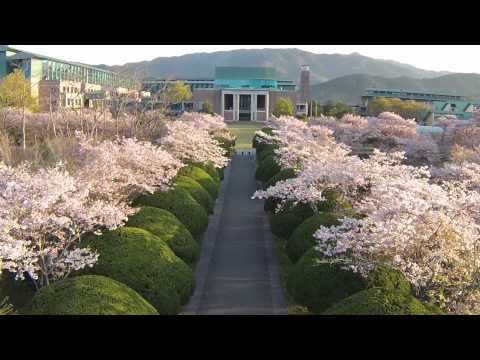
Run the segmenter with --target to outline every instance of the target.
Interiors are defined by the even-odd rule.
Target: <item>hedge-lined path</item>
[[[253,156],[237,154],[233,158],[225,176],[217,203],[202,244],[201,256],[196,269],[196,291],[185,308],[183,314],[287,314],[287,307],[280,280],[277,260],[275,254],[274,242],[269,227],[267,218],[263,210],[263,201],[250,199],[256,189],[255,172],[255,160]]]

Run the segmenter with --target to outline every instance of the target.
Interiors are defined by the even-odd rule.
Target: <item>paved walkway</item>
[[[263,201],[250,199],[256,188],[256,182],[254,178],[255,162],[253,156],[235,155],[227,171],[217,203],[202,244],[201,257],[196,269],[196,290],[189,303],[185,308],[183,314],[286,314],[287,310],[282,288],[280,284],[278,266],[275,254],[274,241],[269,230],[268,221],[263,209]]]

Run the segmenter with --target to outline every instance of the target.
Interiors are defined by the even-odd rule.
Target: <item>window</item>
[[[224,110],[233,110],[233,94],[225,94],[224,97]]]
[[[265,109],[266,103],[265,105],[266,99],[266,95],[257,95],[257,111],[265,111]]]

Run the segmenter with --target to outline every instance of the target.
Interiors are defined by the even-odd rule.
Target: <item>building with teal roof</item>
[[[191,87],[193,98],[191,102],[175,104],[174,109],[179,112],[192,109],[199,110],[204,102],[209,102],[212,106],[214,111],[224,117],[226,121],[266,121],[280,98],[288,98],[294,104],[294,110],[297,115],[307,113],[307,106],[309,99],[309,67],[305,65],[300,68],[300,83],[298,87],[293,80],[283,78],[274,67],[259,67],[251,66],[247,67],[233,66],[216,66],[214,72],[214,78],[186,79],[148,79],[143,82],[143,90],[157,94],[165,89],[170,82],[181,81]]]
[[[74,108],[91,105],[91,99],[100,94],[121,92],[128,93],[140,89],[140,84],[132,78],[107,70],[80,63],[66,61],[46,56],[23,51],[8,46],[0,45],[0,79],[17,69],[22,71],[26,79],[30,81],[32,96],[38,100],[41,110],[48,110],[53,101],[54,109],[59,107]]]
[[[474,102],[469,100],[464,96],[456,94],[452,94],[433,92],[428,92],[403,90],[368,88],[365,91],[362,97],[362,108],[365,114],[367,109],[369,100],[376,97],[395,98],[406,100],[412,100],[420,102],[426,105],[428,110],[424,115],[424,120],[434,121],[436,117],[444,115],[453,115],[462,120],[469,120],[474,116],[476,105]]]

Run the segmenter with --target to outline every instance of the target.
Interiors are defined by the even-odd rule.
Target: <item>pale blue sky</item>
[[[476,45],[10,45],[19,49],[66,60],[94,64],[120,65],[129,62],[145,61],[164,56],[178,56],[190,53],[220,51],[247,48],[297,48],[316,53],[333,54],[331,53],[347,54],[357,52],[363,55],[375,58],[393,60],[413,65],[420,68],[429,70],[459,72],[471,72],[480,73],[480,46]]]

